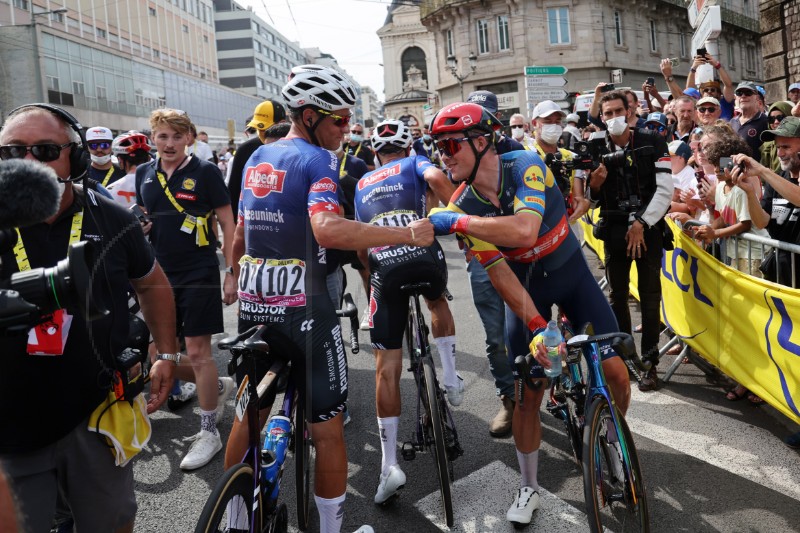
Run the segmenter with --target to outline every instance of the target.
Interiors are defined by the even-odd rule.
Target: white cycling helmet
[[[342,74],[331,68],[319,65],[310,64],[294,67],[291,72],[289,80],[282,90],[282,95],[288,108],[296,109],[308,105],[313,105],[328,112],[339,109],[355,107],[356,98],[356,90],[351,81]]]
[[[412,141],[412,135],[407,125],[399,120],[389,119],[378,124],[373,130],[371,137],[371,145],[373,150],[377,152],[381,151],[385,146],[389,145],[404,149],[410,146]]]

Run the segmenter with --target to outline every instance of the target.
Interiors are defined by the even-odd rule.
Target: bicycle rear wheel
[[[204,506],[195,529],[195,533],[211,533],[229,531],[260,532],[262,527],[261,506],[261,491],[256,492],[257,502],[255,517],[253,517],[253,502],[255,483],[253,468],[249,465],[242,462],[229,468],[218,481]]]
[[[649,532],[649,514],[646,495],[638,457],[631,433],[624,418],[617,410],[615,414],[622,438],[617,442],[609,404],[604,397],[596,397],[589,406],[583,444],[584,490],[589,524],[592,532],[600,532],[610,530],[617,532]],[[626,464],[630,471],[630,476],[626,470]]]
[[[298,527],[302,532],[308,527],[310,506],[309,505],[310,497],[311,439],[308,425],[306,421],[304,405],[299,396],[295,401],[294,430],[295,479]]]
[[[425,393],[427,397],[428,418],[433,436],[433,449],[437,470],[442,500],[447,526],[452,527],[454,522],[451,492],[451,473],[444,435],[444,421],[441,416],[442,410],[440,404],[443,399],[437,388],[432,359],[429,355],[422,358],[425,387]]]

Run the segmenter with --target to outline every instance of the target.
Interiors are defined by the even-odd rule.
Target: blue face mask
[[[357,134],[351,134],[350,137],[351,142],[359,143],[363,141],[363,135]]]

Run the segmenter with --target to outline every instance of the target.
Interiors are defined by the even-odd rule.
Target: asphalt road
[[[800,466],[797,453],[785,447],[780,439],[799,428],[770,407],[725,401],[723,385],[709,382],[695,365],[682,364],[670,382],[656,392],[642,394],[633,385],[633,399],[627,416],[638,449],[649,498],[653,532],[693,531],[796,531],[800,526]],[[443,241],[450,272],[451,304],[457,327],[457,367],[467,385],[463,404],[454,410],[464,455],[456,461],[453,494],[457,532],[513,531],[505,516],[519,482],[513,439],[492,439],[487,426],[499,407],[484,351],[483,330],[471,299],[463,258],[451,238]],[[349,356],[349,401],[352,421],[346,428],[349,474],[343,531],[353,531],[363,524],[371,524],[377,532],[419,532],[445,530],[433,459],[422,452],[412,463],[399,460],[408,480],[399,497],[380,507],[372,501],[377,484],[381,458],[374,403],[374,364],[366,332],[360,332],[361,353]],[[136,532],[192,532],[201,508],[222,471],[222,453],[198,472],[183,473],[178,466],[189,445],[182,440],[199,430],[199,408],[196,401],[177,413],[164,409],[152,416],[153,438],[134,466],[139,507]],[[542,488],[542,504],[528,530],[587,531],[581,473],[572,459],[562,425],[542,408],[543,440],[539,457],[539,482]],[[410,433],[413,380],[406,372],[400,384],[406,407],[400,422],[399,440],[404,440]],[[290,508],[290,531],[297,531],[293,500],[293,461],[289,455],[282,490],[283,500]],[[348,271],[349,286],[361,311],[366,298],[353,271]],[[218,427],[227,436],[235,413],[231,401]],[[236,332],[234,307],[225,310],[226,332]],[[227,358],[215,350],[217,365],[223,370]],[[312,509],[311,532],[318,529],[317,513]],[[659,367],[662,374],[672,360],[665,358]],[[598,278],[603,274],[594,260],[590,261]],[[638,322],[637,305],[632,301],[634,324]]]

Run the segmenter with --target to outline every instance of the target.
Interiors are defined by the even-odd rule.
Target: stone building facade
[[[764,58],[764,78],[766,82],[767,101],[773,101],[787,98],[787,87],[793,83],[800,83],[800,0],[762,0],[760,4],[761,20],[761,41]]]

